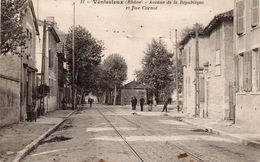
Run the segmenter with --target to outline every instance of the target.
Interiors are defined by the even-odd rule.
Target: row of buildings
[[[238,124],[243,124],[253,128],[259,128],[260,122],[259,118],[260,114],[260,26],[259,19],[260,15],[259,0],[235,0],[234,7],[235,9],[215,16],[200,34],[190,33],[181,41],[182,57],[184,77],[183,82],[183,107],[186,112],[192,115],[196,114],[201,117],[208,117],[223,120],[232,120]],[[199,87],[196,86],[196,80],[199,80]]]
[[[24,13],[23,22],[24,32],[26,35],[26,45],[18,49],[18,55],[10,53],[4,56],[0,55],[0,127],[9,124],[25,120],[27,117],[27,113],[33,105],[33,101],[36,89],[43,83],[49,87],[50,91],[44,101],[45,112],[52,111],[61,107],[61,103],[64,97],[66,86],[66,81],[65,76],[66,76],[64,48],[65,38],[65,34],[59,31],[53,17],[48,17],[46,20],[46,32],[43,32],[44,22],[36,18],[36,17],[32,0],[26,0],[20,11]],[[45,57],[43,57],[42,53],[45,53]],[[42,76],[44,80],[40,80]],[[45,47],[42,46],[45,42]],[[43,38],[44,34],[46,38]]]

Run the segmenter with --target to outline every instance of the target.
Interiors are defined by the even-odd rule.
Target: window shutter
[[[260,48],[258,48],[256,56],[256,62],[257,74],[256,78],[257,80],[256,79],[257,85],[257,89],[259,92],[260,88]]]
[[[244,4],[244,0],[239,0],[241,1],[238,1],[236,5],[237,17],[237,34],[239,35],[244,33],[244,8],[245,10]]]
[[[235,82],[236,92],[240,91],[239,90],[239,83],[240,85],[239,80],[239,57],[237,54],[235,57]]]
[[[252,14],[251,12],[252,16],[252,27],[254,27],[258,25],[259,23],[259,0],[252,0],[252,12],[251,10]]]
[[[182,64],[183,66],[187,66],[187,51],[185,49],[182,54]]]
[[[200,93],[199,91],[200,97],[200,102],[205,102],[205,90],[204,92],[205,88],[205,82],[204,78],[200,78],[200,87],[199,85]]]
[[[245,52],[243,58],[243,90],[246,91],[248,90],[248,85],[247,87],[248,83],[248,67],[247,69],[248,65],[248,54],[249,53]]]
[[[247,66],[248,70],[248,87],[247,85],[248,89],[247,89],[250,93],[252,90],[252,51],[248,52],[248,68]]]

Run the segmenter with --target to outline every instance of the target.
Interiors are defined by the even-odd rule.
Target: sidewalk
[[[176,119],[191,125],[193,125],[198,128],[203,129],[208,132],[219,135],[226,136],[226,137],[234,140],[244,145],[254,146],[255,147],[260,148],[260,130],[254,129],[244,125],[237,125],[232,123],[232,121],[219,120],[215,119],[207,118],[197,118],[186,115],[188,114],[182,113],[178,113],[176,109],[173,108],[176,106],[170,105],[169,106],[169,112],[167,113],[160,112],[162,111],[162,105],[158,105],[157,107],[153,108],[153,112],[148,112],[145,107],[145,112],[140,112],[139,108],[136,112],[137,115],[148,116],[170,116]]]
[[[206,131],[215,134],[222,135],[237,141],[244,145],[248,145],[253,146],[260,148],[260,130],[249,128],[247,126],[243,125],[237,125],[232,123],[232,121],[219,120],[215,119],[207,118],[199,118],[191,117],[185,114],[184,116],[182,113],[181,118],[182,116],[181,121],[193,125]],[[173,111],[169,113],[169,116],[176,117],[177,111]]]
[[[0,162],[13,161],[13,160],[19,151],[23,149],[33,141],[52,128],[59,123],[63,121],[66,116],[72,112],[72,110],[56,110],[58,111],[51,112],[37,119],[37,122],[23,122],[16,124],[11,125],[0,129]]]

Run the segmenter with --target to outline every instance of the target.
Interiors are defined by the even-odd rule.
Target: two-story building
[[[216,15],[199,35],[198,40],[199,66],[199,92],[196,94],[196,39],[194,33],[189,33],[180,43],[183,49],[183,76],[183,109],[189,114],[193,115],[198,112],[200,117],[207,117],[219,119],[233,119],[234,115],[232,115],[234,104],[232,104],[233,98],[234,71],[233,42],[233,10],[220,14]],[[199,97],[200,104],[199,105],[199,111],[196,105],[196,95]]]
[[[234,62],[233,41],[233,10],[227,12],[216,15],[211,21],[205,28],[203,32],[207,37],[208,41],[207,45],[209,49],[208,52],[208,62],[204,66],[205,88],[205,104],[204,111],[206,115],[204,116],[209,116],[210,118],[223,119],[229,120],[230,119],[234,119],[234,106],[233,101],[234,95],[233,91],[234,79]]]
[[[236,121],[238,124],[242,123],[247,125],[252,128],[259,128],[260,124],[259,115],[260,117],[260,24],[259,20],[260,14],[259,0],[235,0],[234,27],[234,34],[235,42],[234,46],[235,56],[235,65],[236,97]]]
[[[38,20],[39,27],[41,35],[39,36],[36,44],[37,56],[36,62],[37,64],[37,70],[38,68],[42,78],[43,76],[43,83],[50,87],[50,91],[48,95],[48,96],[44,98],[44,104],[45,112],[49,112],[58,109],[59,106],[58,97],[58,66],[57,43],[59,43],[60,39],[55,29],[56,23],[54,20],[54,17],[47,17],[46,22],[46,26],[45,47],[45,54],[43,57],[43,41],[44,41],[43,37],[43,33],[44,21]],[[44,67],[44,69],[42,72],[42,67]],[[44,64],[44,66],[41,65]]]
[[[26,36],[26,42],[25,46],[21,47],[16,51],[20,54],[14,54],[10,53],[5,56],[0,56],[0,127],[4,125],[13,123],[22,120],[26,119],[26,113],[32,104],[32,98],[34,89],[36,85],[35,83],[36,73],[37,72],[35,59],[36,37],[39,33],[38,26],[33,4],[31,0],[26,0],[20,10],[23,14],[23,24],[24,32]]]
[[[196,40],[195,33],[193,32],[186,35],[186,36],[180,43],[181,47],[183,48],[182,53],[183,61],[182,59],[183,69],[183,110],[189,114],[192,115],[199,115],[195,113],[196,102],[196,89],[195,91],[196,85],[195,86],[196,80],[196,70],[195,72],[196,64]],[[203,73],[203,65],[208,62],[209,50],[209,45],[208,38],[202,33],[201,32],[198,36],[199,61],[199,75],[200,84],[199,93],[200,109],[198,112],[201,117],[205,104],[205,89],[204,91],[205,84],[204,86],[205,79]]]

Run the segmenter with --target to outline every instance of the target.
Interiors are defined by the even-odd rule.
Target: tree
[[[111,84],[113,84],[114,88],[114,99],[113,104],[116,105],[117,89],[117,87],[121,86],[123,82],[127,79],[127,66],[126,62],[123,57],[118,54],[111,54],[111,55],[107,57],[104,61],[103,65],[103,69],[104,69],[108,76],[108,79]]]
[[[187,27],[182,30],[181,29],[180,36],[182,40],[185,36],[186,36],[191,33],[194,33],[195,31],[195,26],[191,27]],[[204,25],[202,24],[198,24],[199,33],[202,33],[204,29]]]
[[[26,36],[23,27],[23,16],[21,8],[25,2],[25,0],[2,0],[1,3],[1,35],[0,39],[1,43],[1,52],[0,54],[6,55],[8,53],[16,54],[17,47],[25,46],[26,40]]]
[[[142,61],[142,70],[136,72],[137,80],[138,81],[146,85],[152,92],[156,97],[158,97],[160,93],[165,93],[163,94],[168,95],[172,93],[173,89],[173,71],[174,73],[172,59],[173,55],[168,52],[165,44],[161,39],[157,40],[153,39],[151,43],[149,44],[147,50],[143,53],[145,53],[145,55]]]
[[[77,26],[75,29],[75,80],[77,92],[81,94],[83,99],[85,94],[90,92],[93,88],[93,87],[95,80],[95,73],[93,72],[96,67],[101,63],[101,58],[103,57],[102,52],[104,49],[103,43],[102,42],[97,40],[93,37],[92,37],[91,33],[81,26]],[[70,75],[72,74],[72,29],[70,29],[66,42],[66,46],[68,62]]]

